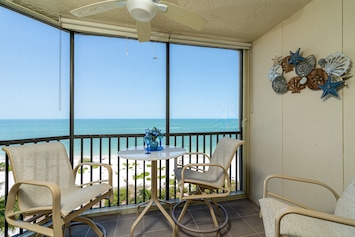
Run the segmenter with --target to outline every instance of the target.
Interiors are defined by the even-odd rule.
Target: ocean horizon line
[[[0,141],[26,139],[46,137],[69,136],[69,123],[67,119],[39,119],[3,120],[0,120]],[[166,119],[114,119],[106,118],[104,119],[75,119],[76,123],[74,125],[74,135],[81,135],[114,134],[144,134],[146,129],[156,127],[160,129],[165,133]],[[187,119],[170,119],[170,133],[183,133],[206,132],[236,132],[240,131],[239,124],[239,119],[198,119],[191,118]]]

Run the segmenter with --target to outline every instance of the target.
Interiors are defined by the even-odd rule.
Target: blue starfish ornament
[[[298,48],[298,50],[294,53],[290,51],[290,61],[289,59],[288,64],[292,64],[296,67],[299,61],[300,62],[304,60],[306,59],[301,56],[300,55],[300,48]]]
[[[319,85],[318,87],[323,90],[323,92],[321,98],[322,100],[325,96],[329,95],[336,96],[334,97],[339,97],[338,92],[337,94],[337,89],[344,84],[344,81],[338,81],[332,82],[332,79],[330,75],[329,75],[327,80],[325,84],[323,85]]]

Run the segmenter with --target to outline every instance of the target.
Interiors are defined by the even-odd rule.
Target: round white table
[[[121,158],[133,160],[142,160],[151,161],[151,172],[152,176],[151,183],[151,198],[144,209],[140,214],[132,225],[130,232],[130,236],[133,237],[135,227],[140,221],[149,209],[154,202],[158,208],[170,223],[172,226],[173,232],[173,236],[176,236],[176,226],[174,221],[161,204],[161,200],[158,199],[157,192],[157,161],[161,160],[165,160],[175,158],[183,155],[186,153],[185,149],[173,146],[166,146],[161,150],[155,151],[151,151],[147,152],[142,146],[136,147],[129,148],[125,150],[120,150],[117,155]]]

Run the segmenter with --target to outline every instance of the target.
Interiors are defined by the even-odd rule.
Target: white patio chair
[[[6,221],[11,225],[33,232],[48,236],[62,237],[67,226],[72,222],[82,222],[88,224],[98,236],[103,236],[103,233],[91,220],[79,215],[105,198],[113,199],[112,182],[112,169],[108,164],[90,163],[84,163],[80,164],[73,170],[65,148],[63,144],[59,142],[51,142],[49,143],[2,147],[10,160],[15,183],[10,190],[7,199],[5,214]],[[78,168],[84,165],[92,165],[106,167],[108,174],[108,180],[99,180],[79,186],[75,185],[75,176],[78,172]],[[23,220],[18,218],[20,214],[23,215]],[[18,202],[18,210],[16,207]]]
[[[231,189],[231,185],[230,178],[228,173],[232,160],[236,156],[237,150],[245,141],[224,137],[218,142],[211,158],[206,154],[202,153],[203,156],[209,159],[209,163],[201,163],[183,164],[174,170],[176,179],[177,179],[180,190],[180,202],[173,207],[173,219],[177,225],[185,229],[193,232],[202,233],[217,232],[218,237],[221,229],[228,223],[228,215],[225,209],[221,205],[217,203],[217,198],[229,196]],[[195,200],[203,200],[208,207],[214,224],[214,228],[201,230],[193,229],[181,223],[181,221],[192,201]],[[214,204],[218,215],[221,208],[225,215],[225,221],[219,224],[215,214],[215,212],[211,203]],[[196,187],[195,191],[188,193],[185,191],[188,184],[192,184]],[[184,203],[184,205],[178,218],[175,217],[176,208]],[[201,155],[201,153],[191,153],[194,155]]]
[[[281,175],[269,175],[264,182],[264,187],[263,198],[259,200],[266,237],[277,237],[281,236],[298,237],[346,237],[351,237],[355,236],[355,176],[354,178],[340,197],[331,187],[324,183],[314,180]],[[325,188],[337,201],[334,213],[327,213],[318,211],[304,205],[304,204],[269,191],[268,183],[273,179],[278,179],[311,184],[320,187]]]

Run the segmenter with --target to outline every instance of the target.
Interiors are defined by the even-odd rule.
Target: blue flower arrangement
[[[147,153],[145,154],[150,154],[150,151],[155,151],[163,149],[161,145],[161,141],[164,136],[164,135],[161,131],[161,130],[155,127],[151,128],[153,129],[146,129],[144,139],[147,146]],[[157,139],[159,139],[159,144],[157,140]]]
[[[145,130],[145,134],[144,139],[149,141],[152,142],[156,141],[157,139],[161,140],[164,136],[164,135],[161,131],[161,130],[155,127],[151,128],[153,129],[149,129],[149,128]]]

